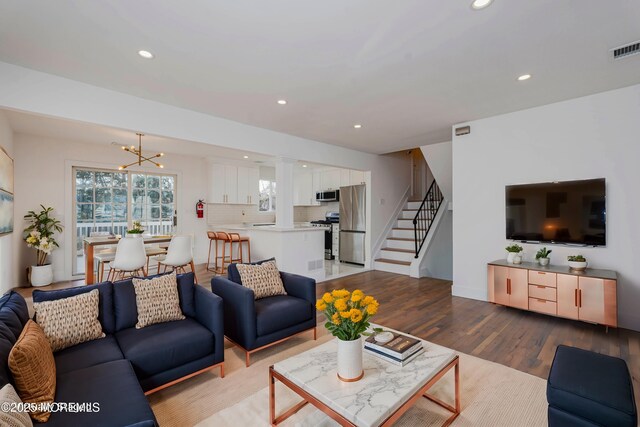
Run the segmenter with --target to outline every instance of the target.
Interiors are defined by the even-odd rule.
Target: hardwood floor
[[[452,282],[430,278],[415,279],[400,275],[378,271],[370,271],[347,277],[320,283],[317,289],[319,295],[328,290],[344,287],[349,290],[360,289],[375,296],[380,303],[380,309],[373,321],[382,325],[409,333],[434,343],[523,371],[542,378],[547,379],[556,348],[560,343],[622,358],[627,361],[633,380],[637,405],[640,405],[640,333],[620,328],[605,332],[605,327],[500,306],[489,303],[450,295]]]
[[[353,290],[357,288],[376,297],[380,303],[380,311],[373,319],[376,323],[412,334],[440,345],[514,368],[546,379],[557,345],[565,344],[619,357],[627,361],[633,379],[637,403],[640,407],[640,392],[638,381],[640,377],[640,332],[610,328],[607,334],[604,327],[500,306],[485,302],[451,296],[451,282],[429,278],[415,279],[400,275],[378,271],[369,271],[317,284],[318,297],[328,290],[339,288]],[[197,265],[196,271],[200,284],[209,285],[213,273],[207,272],[203,265]],[[55,284],[41,289],[57,289],[73,286],[83,286],[82,281]],[[29,298],[33,288],[18,288],[18,292]]]

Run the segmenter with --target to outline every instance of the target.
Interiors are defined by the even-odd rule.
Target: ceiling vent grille
[[[632,43],[612,49],[614,59],[619,59],[640,53],[640,40]]]

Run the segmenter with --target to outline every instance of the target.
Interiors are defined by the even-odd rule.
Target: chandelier
[[[142,152],[142,146],[141,139],[144,134],[140,133],[135,133],[138,137],[138,149],[134,146],[122,146],[123,150],[133,154],[137,157],[137,160],[129,164],[123,165],[118,168],[119,170],[123,170],[129,167],[137,164],[137,165],[141,166],[143,162],[148,162],[152,163],[159,168],[164,168],[164,165],[153,160],[153,159],[163,157],[165,153],[159,153],[153,156],[149,157],[144,156]]]

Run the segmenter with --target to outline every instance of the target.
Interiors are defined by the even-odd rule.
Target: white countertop
[[[311,231],[320,231],[325,232],[324,228],[312,226],[309,222],[298,222],[294,224],[293,228],[286,228],[278,227],[275,225],[255,225],[261,223],[250,223],[228,224],[223,224],[209,227],[212,231],[225,230],[259,231],[272,232],[288,232]]]

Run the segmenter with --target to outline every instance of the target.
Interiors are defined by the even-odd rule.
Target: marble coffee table
[[[337,343],[335,338],[324,344],[275,364],[269,368],[270,382],[270,423],[274,426],[296,413],[309,402],[343,426],[389,426],[399,419],[404,413],[422,397],[429,399],[450,411],[452,415],[443,425],[448,426],[460,414],[459,379],[459,357],[453,350],[423,340],[425,352],[404,367],[399,367],[367,353],[363,355],[364,378],[356,382],[342,382],[337,377]],[[455,373],[455,384],[454,407],[432,396],[425,393],[453,367]],[[275,380],[280,381],[304,400],[276,417],[275,408]]]

